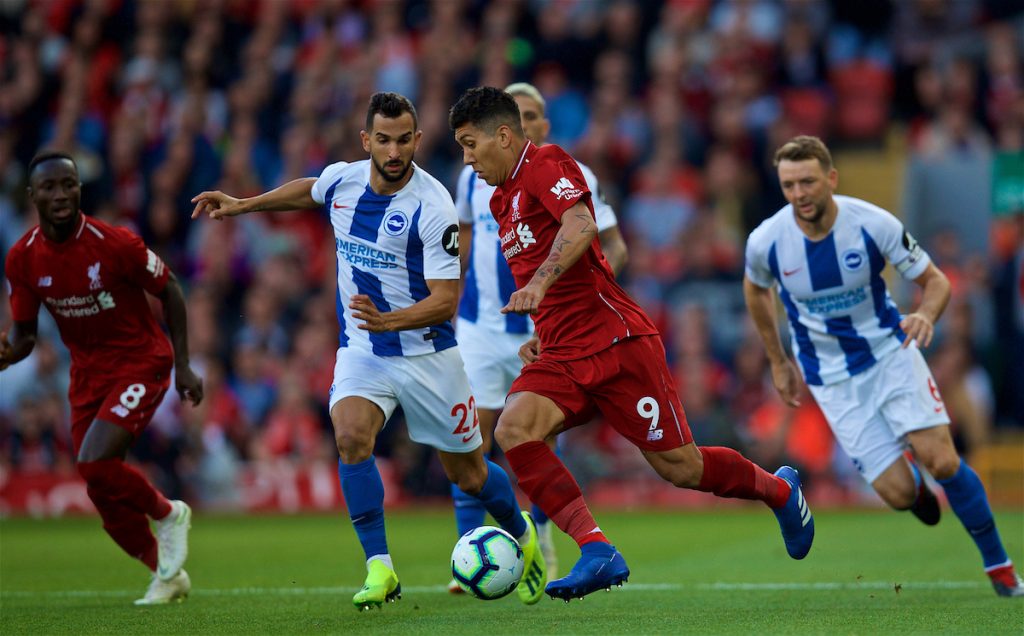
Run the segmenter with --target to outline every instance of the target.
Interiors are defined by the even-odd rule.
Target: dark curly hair
[[[520,136],[524,136],[519,110],[514,98],[509,93],[494,87],[485,86],[468,89],[451,108],[449,114],[449,126],[453,131],[467,124],[475,125],[488,134],[493,135],[500,125],[507,125]]]
[[[366,117],[365,130],[369,131],[373,130],[373,119],[378,113],[387,118],[394,119],[407,112],[412,115],[414,131],[418,129],[418,119],[415,107],[409,99],[400,94],[392,92],[377,92],[371,96]]]

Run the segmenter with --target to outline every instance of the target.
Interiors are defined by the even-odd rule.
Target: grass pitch
[[[973,544],[948,508],[939,527],[926,528],[908,514],[859,510],[816,513],[817,534],[814,548],[803,562],[787,558],[773,515],[761,507],[673,511],[598,512],[599,523],[627,558],[633,573],[626,587],[567,604],[546,599],[532,607],[522,606],[514,595],[492,603],[446,594],[448,557],[456,539],[451,511],[437,509],[394,512],[387,515],[389,542],[403,587],[403,600],[379,610],[357,613],[349,601],[365,575],[361,549],[345,516],[252,517],[194,516],[188,570],[193,580],[192,596],[183,604],[138,609],[130,603],[145,592],[149,573],[122,554],[101,530],[98,518],[0,520],[0,631],[4,634],[330,634],[560,634],[751,633],[932,634],[937,633],[1024,634],[1024,599],[996,598],[983,573]],[[995,515],[1011,558],[1024,565],[1024,510],[1002,510]],[[564,572],[578,553],[568,538],[556,538]]]

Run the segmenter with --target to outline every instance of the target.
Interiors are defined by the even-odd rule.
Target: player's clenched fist
[[[544,292],[539,287],[532,284],[527,285],[511,294],[509,301],[501,310],[502,314],[514,313],[535,315],[544,296]]]
[[[196,205],[190,218],[195,219],[207,212],[211,218],[218,220],[224,217],[240,215],[249,211],[241,200],[219,191],[204,191],[190,200]]]
[[[535,335],[520,346],[518,354],[524,366],[532,363],[539,359],[541,350],[539,337]]]

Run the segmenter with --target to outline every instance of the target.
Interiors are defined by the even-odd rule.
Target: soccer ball
[[[455,546],[452,555],[452,575],[463,590],[482,600],[492,600],[502,598],[516,588],[524,572],[524,554],[519,544],[510,534],[499,528],[488,526],[482,526],[469,531],[461,537]]]

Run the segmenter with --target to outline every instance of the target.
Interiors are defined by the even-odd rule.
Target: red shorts
[[[116,425],[136,436],[147,426],[169,387],[169,371],[156,372],[141,372],[112,379],[100,378],[73,385],[71,399],[71,426],[73,449],[76,457],[86,433],[94,420],[102,420]]]
[[[585,423],[595,407],[600,410],[609,424],[641,450],[660,452],[680,447],[693,441],[672,377],[668,369],[664,349],[660,337],[655,335],[629,338],[591,356],[579,360],[561,361],[539,360],[524,367],[519,377],[513,382],[509,393],[530,392],[547,397],[557,404],[565,416],[565,428]]]

